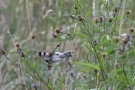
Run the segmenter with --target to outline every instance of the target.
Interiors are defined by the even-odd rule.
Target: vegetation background
[[[129,30],[135,26],[135,19],[134,21],[135,14],[135,10],[134,6],[135,2],[134,0],[0,0],[0,16],[1,14],[0,23],[0,42],[1,50],[6,50],[6,55],[0,54],[0,90],[101,90],[133,90],[135,84],[134,81],[134,63],[135,55],[134,46],[134,38],[131,39],[132,45],[130,49],[126,48],[125,54],[119,55],[110,52],[115,49],[119,50],[122,46],[122,41],[118,44],[112,44],[117,42],[111,41],[112,42],[107,41],[106,37],[110,36],[111,40],[115,38],[115,36],[119,36],[124,33],[130,34],[131,35]],[[56,50],[60,52],[72,51],[72,57],[68,60],[64,60],[55,64],[53,64],[51,70],[48,70],[47,63],[43,61],[40,57],[36,55],[39,51],[44,51],[49,52],[53,50],[60,42],[60,47]],[[71,39],[65,36],[61,37],[67,39],[60,39],[56,38],[51,34],[56,34],[55,30],[58,28],[62,28],[63,32],[71,36]],[[78,17],[78,15],[82,15],[85,19],[86,22],[82,23],[78,20],[73,20],[70,18],[70,14],[77,15],[74,17]],[[116,18],[114,18],[114,24],[109,24],[108,20],[113,17],[115,10],[115,6],[120,7]],[[97,47],[102,49],[93,50],[88,46],[87,42],[92,46],[95,39],[97,41],[101,44]],[[105,16],[106,20],[104,25],[100,24],[96,25],[95,20],[101,16]],[[89,41],[85,40],[90,36],[85,32],[81,32],[85,26],[89,28],[88,30],[91,30],[90,34],[93,38]],[[101,53],[99,60],[102,62],[96,62],[96,55],[94,56],[92,52],[95,52],[96,54]],[[17,43],[19,43],[22,50],[18,52],[16,46]],[[49,9],[54,11],[49,12],[45,20],[43,17]],[[22,53],[23,49],[25,54],[25,58],[21,57]],[[126,16],[127,9],[131,15]],[[77,4],[78,11],[73,7]],[[110,30],[114,30],[114,33],[110,33],[109,29]],[[107,59],[104,59],[104,55],[106,57],[107,54]],[[125,58],[120,58],[124,56],[128,56]],[[59,38],[63,35],[58,35]],[[133,32],[132,37],[135,36]],[[107,74],[107,76],[104,80],[104,78]],[[94,31],[93,26],[96,31]],[[117,70],[117,66],[119,67]],[[104,70],[106,73],[105,75]],[[100,32],[101,30],[102,34]]]

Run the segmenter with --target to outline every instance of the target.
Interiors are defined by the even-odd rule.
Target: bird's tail
[[[65,52],[64,55],[66,57],[71,57],[71,55],[72,57],[71,52]]]

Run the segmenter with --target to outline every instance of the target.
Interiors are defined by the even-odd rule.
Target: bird
[[[42,51],[44,52],[39,52],[36,54],[43,58],[43,60],[49,63],[55,63],[60,61],[64,58],[67,58],[72,56],[71,53],[72,52],[67,52],[63,53],[59,52],[54,52],[54,54],[50,55],[49,53]]]

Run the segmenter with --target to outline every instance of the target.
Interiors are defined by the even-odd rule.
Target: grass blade
[[[100,70],[99,66],[98,65],[94,65],[89,63],[78,62],[74,62],[72,63],[77,65],[89,67],[99,70]]]
[[[65,76],[62,76],[59,83],[58,84],[56,90],[60,90],[60,88],[65,79]]]

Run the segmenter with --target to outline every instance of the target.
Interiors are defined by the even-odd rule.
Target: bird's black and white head
[[[38,52],[38,55],[42,57],[46,55],[46,52]]]

